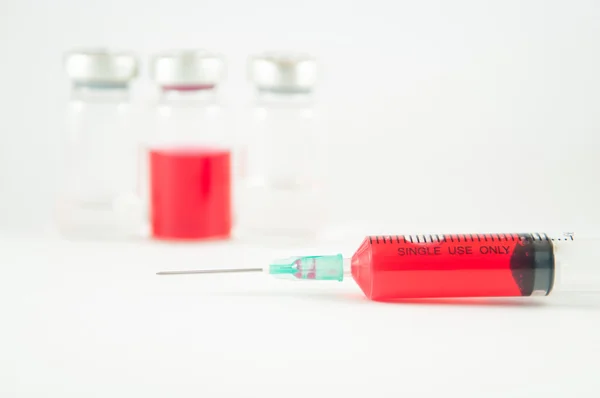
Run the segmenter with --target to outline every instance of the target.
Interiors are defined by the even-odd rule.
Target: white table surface
[[[488,397],[600,397],[600,298],[596,296],[555,296],[532,299],[483,299],[386,304],[367,301],[353,282],[294,282],[275,280],[259,274],[248,275],[157,277],[155,271],[204,267],[259,266],[281,252],[232,244],[176,245],[141,243],[72,243],[53,237],[33,237],[0,235],[0,308],[3,320],[0,343],[0,397],[274,397],[337,396],[414,397],[427,396]]]

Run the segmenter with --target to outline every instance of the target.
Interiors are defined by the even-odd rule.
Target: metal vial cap
[[[114,52],[104,49],[85,49],[81,50],[74,50],[65,54],[64,59],[64,65],[67,74],[74,83],[79,85],[102,86],[122,86],[126,85],[137,76],[139,69],[138,61],[135,55],[129,52]]]
[[[159,85],[164,88],[186,89],[187,88],[211,88],[217,85],[225,77],[225,62],[222,56],[217,54],[202,50],[188,50],[176,52],[177,51],[158,54],[153,57],[151,61],[151,75],[154,81]]]
[[[287,92],[291,93],[300,92],[308,92],[312,90],[316,84],[317,74],[317,66],[316,59],[308,54],[272,52],[251,56],[248,60],[248,70],[249,78],[259,90],[277,92]]]

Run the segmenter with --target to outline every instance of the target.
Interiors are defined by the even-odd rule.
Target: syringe
[[[305,280],[343,280],[345,274],[350,274],[368,298],[381,301],[409,298],[540,296],[555,291],[600,291],[600,265],[584,254],[593,253],[595,240],[576,239],[574,233],[564,233],[553,235],[542,233],[503,233],[497,234],[444,234],[367,236],[351,258],[345,259],[341,254],[318,256],[298,256],[276,261],[264,268],[159,272],[160,275],[217,273],[230,272],[264,272],[274,276]]]

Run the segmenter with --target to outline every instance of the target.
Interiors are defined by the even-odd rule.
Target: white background
[[[595,1],[308,1],[296,2],[274,1],[31,1],[3,1],[0,7],[0,216],[0,266],[3,270],[1,310],[7,326],[0,331],[0,390],[2,397],[141,396],[151,397],[292,395],[324,393],[367,395],[546,396],[597,396],[600,387],[594,370],[599,352],[598,306],[556,299],[515,305],[512,301],[386,305],[367,302],[350,282],[333,288],[260,284],[233,295],[239,284],[255,282],[245,277],[226,284],[224,279],[159,279],[151,274],[162,267],[225,266],[243,255],[218,248],[71,244],[43,234],[49,227],[59,165],[68,82],[62,70],[62,52],[76,46],[105,46],[137,50],[143,58],[162,49],[200,47],[220,51],[229,59],[229,77],[223,93],[234,110],[243,106],[249,93],[243,66],[248,53],[272,49],[306,50],[318,56],[324,71],[319,96],[328,109],[333,219],[342,224],[362,221],[371,231],[390,232],[561,230],[593,231],[600,221],[598,177],[600,117],[600,5]],[[141,102],[151,91],[145,67],[134,91]],[[273,254],[259,251],[260,262]]]

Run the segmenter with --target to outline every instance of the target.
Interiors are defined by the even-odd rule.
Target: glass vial
[[[156,118],[155,129],[148,143],[145,157],[147,164],[147,198],[151,236],[156,239],[167,240],[189,240],[224,239],[230,236],[232,221],[231,142],[228,136],[222,108],[219,103],[218,89],[225,75],[225,63],[221,56],[205,51],[184,51],[159,54],[151,60],[151,74],[159,89],[159,98],[156,107]]]
[[[252,238],[310,240],[317,237],[323,225],[324,217],[322,180],[324,169],[321,153],[323,147],[319,135],[314,94],[317,72],[316,60],[310,55],[279,53],[266,53],[250,57],[248,64],[249,78],[254,87],[254,97],[251,113],[251,119],[243,146],[243,160],[240,179],[239,196],[239,235]]]
[[[65,159],[64,179],[57,206],[57,223],[62,234],[71,237],[111,239],[135,236],[139,231],[139,203],[136,187],[136,172],[137,138],[133,129],[129,92],[130,84],[138,72],[138,62],[134,54],[112,52],[105,50],[83,50],[69,52],[65,57],[65,69],[72,83],[67,115],[68,131]]]

